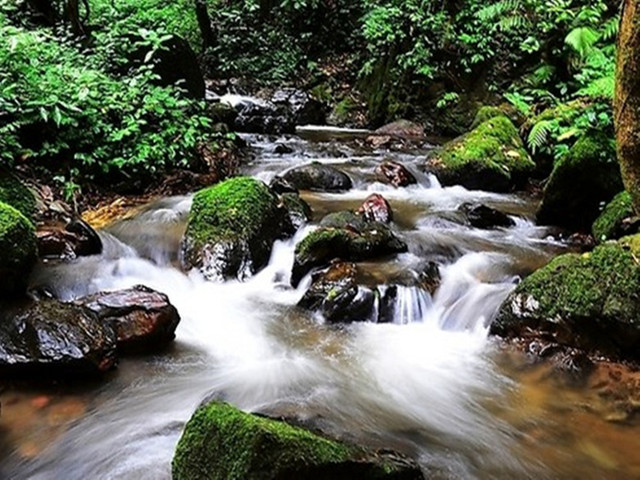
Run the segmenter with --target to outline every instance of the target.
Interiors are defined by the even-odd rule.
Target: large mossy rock
[[[187,424],[178,445],[172,464],[172,480],[350,480],[354,479],[387,480],[411,480],[424,478],[419,468],[412,462],[397,454],[365,450],[359,447],[326,438],[310,431],[281,421],[245,413],[225,403],[213,402],[198,409]]]
[[[36,200],[34,195],[29,188],[25,186],[22,182],[9,172],[0,168],[0,201],[10,205],[22,213],[25,217],[32,222],[37,211]]]
[[[637,233],[640,229],[640,220],[635,213],[631,197],[628,192],[624,191],[614,197],[606,206],[602,212],[592,225],[592,233],[597,242],[603,242],[607,240],[617,239],[627,235]]]
[[[0,201],[0,298],[10,298],[25,292],[29,275],[37,259],[37,249],[35,229],[32,223],[21,213],[16,209]]]
[[[583,136],[555,165],[543,194],[543,198],[537,213],[538,223],[563,227],[574,230],[589,231],[594,221],[600,213],[600,205],[609,201],[623,188],[619,167],[611,140],[603,136]]]
[[[576,347],[622,358],[640,359],[640,254],[640,236],[624,237],[618,242],[604,244],[589,253],[562,255],[521,282],[501,307],[499,314],[491,326],[491,333],[504,337],[539,338],[550,339],[561,345]]]
[[[74,379],[79,376],[93,376],[102,374],[112,368],[116,362],[116,334],[109,325],[100,321],[94,313],[82,306],[51,300],[43,300],[19,306],[1,306],[0,311],[0,376],[4,376],[26,380],[36,377],[50,380],[62,378]]]
[[[431,155],[426,166],[427,171],[434,173],[444,186],[461,185],[466,188],[502,192],[510,191],[523,185],[535,166],[525,149],[516,127],[506,115],[499,115],[483,122],[472,131],[448,143]]]
[[[263,182],[247,177],[236,177],[196,193],[189,215],[187,228],[182,244],[182,261],[185,268],[198,268],[206,278],[213,280],[244,279],[255,273],[265,266],[269,259],[273,243],[291,230],[287,215],[278,198]]]
[[[337,259],[348,261],[359,261],[407,251],[407,245],[395,235],[388,225],[374,221],[368,221],[362,217],[352,212],[345,211],[331,214],[324,218],[320,224],[320,228],[312,232],[296,246],[291,282],[296,287],[302,278],[314,268],[328,265],[332,260]]]

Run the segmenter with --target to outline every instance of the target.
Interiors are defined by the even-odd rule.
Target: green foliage
[[[199,159],[195,149],[199,142],[207,140],[210,121],[202,114],[204,106],[186,99],[177,88],[162,88],[154,85],[155,77],[146,65],[120,76],[105,72],[106,52],[113,52],[105,36],[96,35],[96,49],[80,52],[77,45],[62,41],[45,30],[29,30],[11,25],[0,11],[0,112],[0,160],[9,167],[18,159],[56,175],[73,189],[73,183],[100,179],[109,182],[123,182],[134,178],[138,183],[177,167],[194,166]],[[146,41],[161,45],[163,36],[155,32],[146,31]],[[144,37],[145,32],[137,32]]]
[[[227,2],[220,0],[208,0],[209,11],[217,36],[217,44],[206,53],[207,65],[212,75],[220,77],[243,77],[258,83],[281,82],[293,80],[302,73],[316,73],[317,61],[329,53],[338,53],[350,51],[354,48],[358,34],[358,20],[361,14],[361,1],[340,0],[329,2],[317,0],[277,0],[269,2],[260,2],[256,0],[243,0],[236,2]]]

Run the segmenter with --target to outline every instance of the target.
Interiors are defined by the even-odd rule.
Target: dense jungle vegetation
[[[3,0],[0,6],[0,155],[7,166],[27,166],[54,179],[69,192],[97,179],[112,184],[141,184],[171,169],[202,166],[197,146],[202,142],[218,142],[226,136],[214,133],[202,99],[189,98],[179,86],[158,84],[151,64],[174,35],[186,39],[198,55],[207,78],[236,80],[248,92],[290,84],[302,87],[332,106],[334,123],[354,124],[354,112],[365,112],[359,121],[374,126],[400,117],[423,121],[431,131],[453,136],[467,130],[481,105],[501,105],[525,122],[527,146],[533,152],[545,151],[558,159],[581,134],[590,129],[605,131],[612,138],[611,102],[614,88],[615,44],[619,18],[617,6],[609,2],[577,0],[423,1],[367,0],[223,1],[93,0],[79,4],[79,28],[64,19],[65,3]],[[206,12],[210,29],[199,28],[197,5]]]

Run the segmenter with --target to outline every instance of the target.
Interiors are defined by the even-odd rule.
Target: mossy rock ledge
[[[554,225],[574,230],[589,231],[600,212],[600,205],[610,201],[623,187],[619,166],[616,159],[615,150],[610,140],[604,136],[585,136],[580,139],[555,165],[543,193],[543,198],[537,213],[537,219],[540,224]]]
[[[301,279],[314,268],[327,266],[332,260],[337,259],[348,261],[359,261],[399,253],[406,252],[408,248],[406,244],[396,236],[388,225],[374,221],[368,221],[361,216],[349,211],[344,211],[328,215],[322,220],[319,228],[308,235],[296,246],[291,281],[292,285],[297,286]]]
[[[247,177],[236,177],[200,191],[195,194],[189,215],[187,227],[181,246],[181,256],[184,269],[198,268],[208,280],[245,279],[263,268],[268,262],[273,244],[278,239],[287,237],[294,232],[286,209],[277,196],[263,182]]]
[[[0,298],[9,298],[23,294],[26,288],[29,275],[37,259],[37,249],[35,229],[31,221],[16,209],[6,203],[0,202]]]
[[[606,206],[602,212],[593,224],[592,229],[592,233],[597,242],[603,242],[609,240],[617,239],[627,235],[638,233],[640,230],[640,219],[635,213],[631,197],[628,192],[624,191],[614,197]]]
[[[213,402],[198,409],[187,424],[177,447],[172,464],[172,480],[346,480],[359,479],[382,480],[412,480],[425,478],[418,466],[406,458],[391,452],[370,451],[356,446],[331,439],[282,421],[245,413],[226,403]]]
[[[31,190],[12,174],[7,171],[0,168],[0,201],[12,206],[25,216],[29,220],[33,222],[37,209],[37,203],[34,195]]]
[[[503,304],[490,330],[492,334],[507,338],[539,339],[550,340],[560,345],[578,348],[590,353],[597,353],[620,359],[640,361],[640,234],[598,246],[591,253],[562,255],[521,282]]]
[[[498,115],[483,122],[472,131],[444,145],[430,156],[425,167],[427,171],[436,175],[444,186],[461,185],[468,189],[505,192],[522,187],[535,167],[535,165],[528,154],[513,122],[504,115]]]

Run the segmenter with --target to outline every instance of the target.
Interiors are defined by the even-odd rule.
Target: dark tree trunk
[[[216,45],[217,41],[216,35],[213,29],[207,8],[206,0],[195,0],[196,15],[200,30],[203,42],[203,48],[206,52],[207,49]]]
[[[640,212],[640,0],[624,0],[619,36],[617,66],[616,90],[614,104],[617,147],[618,155],[625,187],[632,197],[636,212]]]

